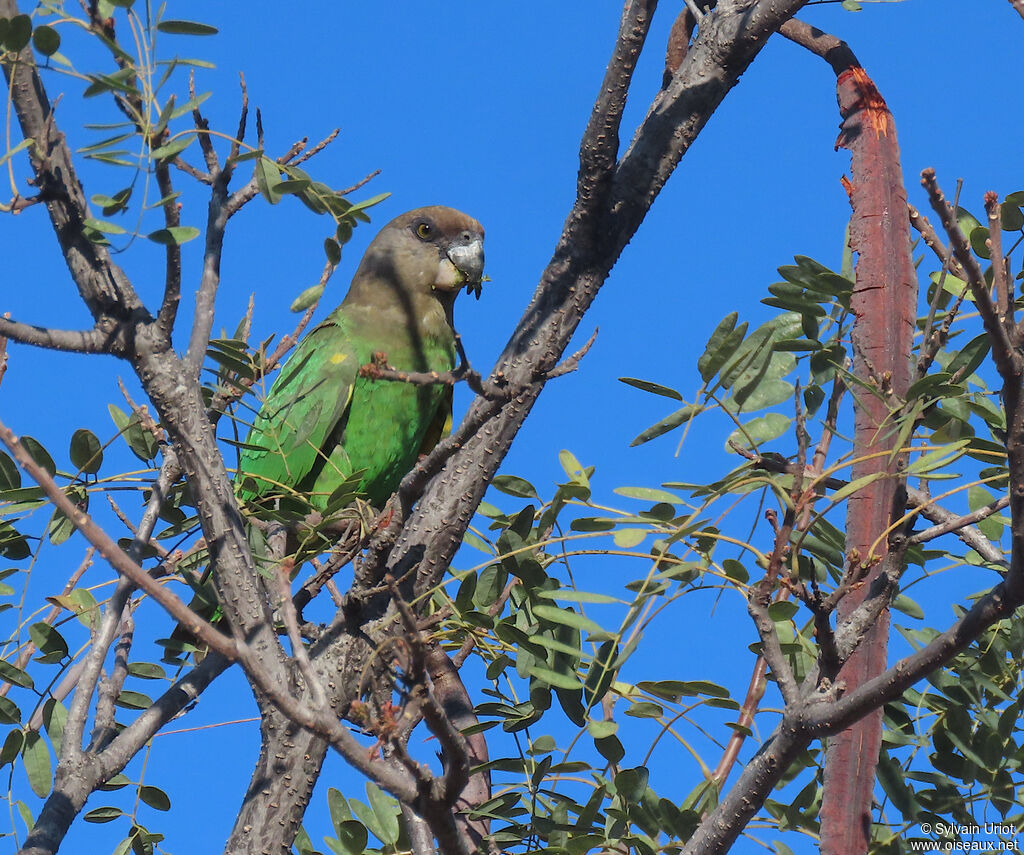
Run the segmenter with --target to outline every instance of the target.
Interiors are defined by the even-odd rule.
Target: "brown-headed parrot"
[[[239,498],[248,501],[298,493],[316,508],[325,509],[333,492],[354,473],[364,471],[357,489],[374,505],[381,508],[416,461],[446,433],[451,419],[451,387],[439,384],[423,385],[361,376],[360,369],[382,351],[393,368],[410,372],[445,372],[455,368],[456,351],[452,306],[462,286],[479,293],[484,261],[482,228],[476,220],[449,207],[433,206],[410,211],[389,222],[370,243],[342,303],[299,343],[270,389],[241,450],[237,487]]]

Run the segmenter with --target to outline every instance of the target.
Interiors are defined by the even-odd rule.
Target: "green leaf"
[[[630,803],[639,803],[648,788],[649,772],[645,767],[638,767],[634,769],[621,769],[615,779],[616,790],[624,800]]]
[[[858,492],[868,485],[885,477],[887,473],[883,472],[876,472],[857,478],[838,489],[830,497],[833,503],[837,503]]]
[[[385,834],[384,830],[380,828],[376,816],[369,807],[358,800],[350,798],[349,803],[352,810],[366,828],[381,840]]]
[[[645,380],[627,377],[618,377],[619,381],[631,386],[650,393],[682,401],[682,395],[676,390],[666,386]]]
[[[128,673],[133,676],[142,679],[166,679],[166,674],[165,669],[158,664],[142,662],[133,662],[128,664]]]
[[[57,52],[60,46],[61,38],[58,32],[50,26],[44,25],[40,25],[34,31],[32,35],[32,41],[37,51],[45,56],[51,56]]]
[[[43,655],[39,661],[52,662],[59,662],[68,655],[68,645],[58,630],[43,622],[36,622],[29,627],[29,636]]]
[[[181,245],[196,238],[201,234],[200,229],[189,226],[179,226],[177,227],[170,227],[157,230],[147,235],[148,239],[162,245]]]
[[[392,195],[389,191],[384,193],[378,194],[360,202],[353,204],[346,209],[346,214],[349,215],[359,212],[380,203]]]
[[[169,34],[178,34],[200,36],[205,36],[217,34],[219,32],[217,28],[209,25],[197,22],[185,20],[172,20],[160,21],[157,25],[158,31]]]
[[[553,606],[538,604],[533,607],[534,615],[539,618],[587,632],[601,632],[602,628],[597,623],[583,615],[569,609],[563,609]]]
[[[196,134],[187,134],[162,145],[151,151],[151,158],[158,160],[168,160],[174,158],[188,147],[196,138]]]
[[[340,243],[333,238],[329,237],[324,240],[324,250],[329,263],[333,266],[337,266],[340,262],[342,256]]]
[[[553,590],[535,592],[538,598],[570,602],[584,602],[608,604],[622,603],[622,599],[603,594],[585,591],[577,591],[564,588]]]
[[[141,460],[147,463],[155,459],[159,447],[157,442],[150,432],[143,428],[138,415],[134,413],[130,417],[114,404],[108,404],[108,410],[114,423],[134,454]]]
[[[729,691],[715,684],[705,681],[692,681],[662,680],[660,681],[642,681],[637,684],[637,688],[666,700],[676,702],[684,696],[708,695],[712,697],[729,698]]]
[[[22,714],[20,708],[12,701],[6,697],[0,697],[0,725],[20,725]]]
[[[703,382],[707,384],[728,357],[727,344],[731,347],[738,345],[746,331],[747,323],[742,324],[739,329],[735,329],[739,313],[733,312],[726,316],[716,327],[708,341],[702,355],[698,360],[697,367]]]
[[[1003,201],[1001,208],[1001,226],[1004,231],[1018,231],[1024,228],[1024,212],[1022,212],[1020,206],[1011,201],[1011,196],[1017,196],[1017,194],[1012,194]]]
[[[10,52],[18,52],[28,45],[32,31],[31,19],[28,15],[20,14],[10,19],[8,27],[4,37],[4,45]]]
[[[735,404],[740,404],[745,412],[749,413],[768,408],[793,399],[794,393],[794,388],[793,384],[778,378],[773,379],[762,377],[757,383],[750,388],[741,396],[738,391],[732,400]]]
[[[990,339],[987,333],[983,333],[972,340],[962,347],[950,361],[946,367],[946,371],[951,375],[959,371],[962,377],[969,377],[985,360],[990,350],[991,344]]]
[[[0,451],[0,492],[17,489],[21,487],[21,480],[20,471],[14,461],[4,452]]]
[[[398,802],[370,781],[366,783],[366,792],[371,808],[378,822],[380,830],[383,834],[380,839],[384,844],[393,845],[398,841],[400,832],[398,815],[399,811]]]
[[[121,809],[114,807],[99,807],[89,811],[83,815],[83,819],[87,822],[100,824],[113,821],[124,815]]]
[[[43,706],[43,722],[55,751],[60,755],[64,732],[68,716],[67,708],[59,701],[54,698],[48,698]]]
[[[751,378],[760,373],[765,362],[771,358],[771,349],[773,330],[766,323],[757,329],[734,351],[729,354],[726,363],[720,370],[719,381],[723,387],[728,388],[735,384],[739,387],[750,382]]]
[[[626,709],[625,714],[633,717],[642,718],[658,718],[664,714],[664,710],[660,705],[648,701],[634,702],[630,707]]]
[[[0,768],[14,762],[21,752],[24,742],[25,733],[20,729],[13,729],[8,732],[0,749]]]
[[[922,455],[913,460],[906,468],[906,475],[921,475],[931,472],[944,466],[963,456],[967,445],[971,442],[968,438],[950,444]]]
[[[368,833],[366,827],[360,822],[354,819],[350,819],[335,824],[339,842],[344,852],[348,855],[362,855],[367,845],[368,839]]]
[[[34,140],[31,138],[26,138],[21,140],[18,144],[13,147],[0,156],[0,165],[2,165],[9,159],[19,152],[25,149],[29,146],[33,144]],[[0,18],[0,22],[4,21]],[[2,40],[2,36],[0,36],[0,40]]]
[[[353,226],[351,222],[347,221],[343,221],[338,223],[335,234],[335,238],[339,246],[343,246],[351,239],[353,232]]]
[[[74,432],[70,443],[69,454],[72,464],[83,473],[94,474],[99,470],[103,460],[102,446],[95,434],[83,427]]]
[[[31,549],[25,536],[16,531],[10,524],[0,522],[0,555],[15,561],[22,560],[31,555]]]
[[[622,549],[630,549],[641,543],[651,533],[648,529],[630,528],[625,528],[615,531],[613,538],[615,545]]]
[[[569,671],[559,672],[542,665],[535,663],[530,665],[529,672],[532,676],[553,687],[571,690],[578,690],[582,688],[582,685],[574,672]]]
[[[629,443],[631,448],[647,442],[672,430],[687,422],[706,408],[701,404],[689,404],[670,414],[660,421],[644,430]]]
[[[290,311],[295,312],[303,312],[318,302],[324,293],[325,285],[317,284],[302,291],[293,301],[290,306]]]
[[[83,220],[83,225],[98,232],[106,234],[114,234],[118,235],[127,234],[126,229],[118,225],[111,222],[90,217]]]
[[[625,486],[625,487],[614,488],[613,492],[626,497],[631,498],[654,502],[662,502],[670,504],[677,504],[681,502],[680,498],[674,494],[664,490],[654,488]]]
[[[980,258],[989,259],[991,252],[987,244],[989,236],[989,231],[987,227],[978,226],[969,232],[969,240],[972,249]]]
[[[737,560],[733,559],[724,559],[722,563],[723,570],[728,578],[732,579],[744,585],[749,579],[749,573],[743,564]]]
[[[920,620],[924,620],[924,612],[920,605],[910,598],[903,594],[899,594],[893,600],[892,607],[910,617]]]
[[[254,173],[261,195],[271,204],[277,204],[281,198],[281,194],[275,189],[281,181],[281,174],[278,165],[262,154],[257,160],[254,169]]]
[[[584,702],[587,709],[591,708],[602,699],[609,689],[614,681],[616,670],[614,663],[619,654],[618,647],[614,639],[603,643],[589,666],[584,686]]]
[[[595,746],[600,754],[611,763],[617,764],[622,760],[625,755],[625,750],[617,736],[612,736],[594,739]]]
[[[777,438],[787,432],[792,422],[791,418],[778,413],[769,413],[765,415],[754,419],[732,432],[726,445],[727,450],[731,451],[729,441],[743,447],[754,447]]]
[[[491,486],[503,493],[516,497],[540,499],[536,489],[529,481],[514,475],[497,475],[492,479]]]
[[[794,617],[799,610],[798,605],[790,601],[778,601],[769,605],[768,610],[769,617],[776,622],[788,621]]]
[[[0,659],[0,680],[21,687],[30,689],[34,689],[34,682],[30,675],[5,660]]]
[[[122,690],[115,702],[116,706],[128,709],[144,710],[152,705],[152,701],[149,697],[142,693],[128,690]]]
[[[601,720],[591,720],[587,722],[586,728],[588,733],[595,739],[603,739],[616,734],[618,729],[618,723],[612,719],[603,719]]]
[[[35,463],[47,472],[52,477],[56,475],[56,466],[52,457],[41,443],[32,437],[27,435],[20,437],[20,442],[22,446],[28,453]]]
[[[353,818],[351,811],[345,798],[336,788],[331,787],[328,791],[327,798],[329,811],[332,823],[337,827],[342,822]]]
[[[210,92],[205,92],[189,99],[177,107],[173,107],[173,100],[169,99],[169,104],[172,108],[169,114],[168,119],[172,121],[184,115],[193,111],[207,100],[213,94]]]
[[[171,806],[170,800],[167,794],[162,790],[154,786],[146,785],[141,785],[138,790],[140,800],[157,811],[169,811]]]
[[[578,484],[589,487],[589,480],[586,471],[574,455],[569,451],[564,449],[558,454],[560,463],[564,471],[571,481]]]
[[[31,731],[25,735],[25,741],[22,750],[22,757],[29,782],[34,793],[41,798],[45,798],[50,792],[52,781],[52,768],[50,748],[37,732]]]

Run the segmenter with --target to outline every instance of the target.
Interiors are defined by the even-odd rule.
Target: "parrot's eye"
[[[416,233],[418,237],[424,240],[429,240],[432,236],[433,230],[430,224],[425,222],[421,222],[416,227]]]

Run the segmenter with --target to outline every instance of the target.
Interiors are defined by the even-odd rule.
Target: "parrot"
[[[451,428],[452,386],[438,383],[425,385],[363,376],[359,370],[383,353],[391,367],[405,372],[447,372],[455,368],[456,342],[453,326],[453,304],[463,286],[479,297],[484,263],[484,230],[474,218],[447,206],[428,206],[404,213],[385,225],[368,246],[341,304],[299,342],[270,388],[240,449],[236,491],[240,501],[257,502],[297,493],[316,510],[327,510],[333,492],[359,477],[357,491],[375,507],[382,508],[421,454],[427,453]]]

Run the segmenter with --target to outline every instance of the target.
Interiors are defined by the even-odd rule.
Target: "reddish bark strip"
[[[864,69],[854,65],[838,75],[837,93],[843,124],[837,144],[852,152],[851,183],[847,186],[853,212],[850,228],[851,247],[859,255],[851,307],[856,317],[853,330],[854,374],[888,394],[881,399],[863,390],[856,395],[854,454],[856,458],[893,450],[897,438],[892,409],[905,397],[911,382],[911,352],[916,313],[917,287],[911,252],[910,229],[894,122],[886,104]],[[821,850],[824,855],[854,855],[867,852],[870,836],[872,796],[881,738],[882,716],[881,708],[830,740],[826,757],[821,824]],[[902,512],[896,505],[897,477],[878,480],[849,498],[847,518],[847,569],[856,561],[874,562],[863,584],[841,600],[837,619],[840,623],[863,601],[887,548],[885,537],[870,555],[871,545]],[[838,674],[850,690],[886,669],[889,614],[886,610]],[[901,458],[885,453],[853,464],[852,480],[881,471],[895,476]]]
[[[827,60],[837,75],[837,98],[843,122],[836,146],[851,151],[851,180],[842,179],[853,209],[850,227],[851,248],[859,255],[851,306],[855,319],[853,331],[854,375],[885,393],[881,399],[860,388],[855,395],[854,463],[851,480],[883,471],[894,477],[877,480],[847,500],[847,573],[863,563],[869,568],[863,582],[840,601],[836,624],[841,624],[864,599],[878,573],[888,545],[884,536],[872,553],[872,545],[903,512],[903,484],[896,475],[902,458],[888,453],[895,447],[897,429],[891,412],[906,395],[912,380],[911,352],[916,313],[917,287],[911,252],[910,229],[894,120],[883,98],[846,43],[793,18],[780,27],[780,33]],[[825,855],[857,855],[868,852],[875,774],[881,742],[882,710],[863,718],[829,741],[825,764],[821,827],[821,852]],[[886,670],[889,614],[885,610],[837,675],[848,691]]]

